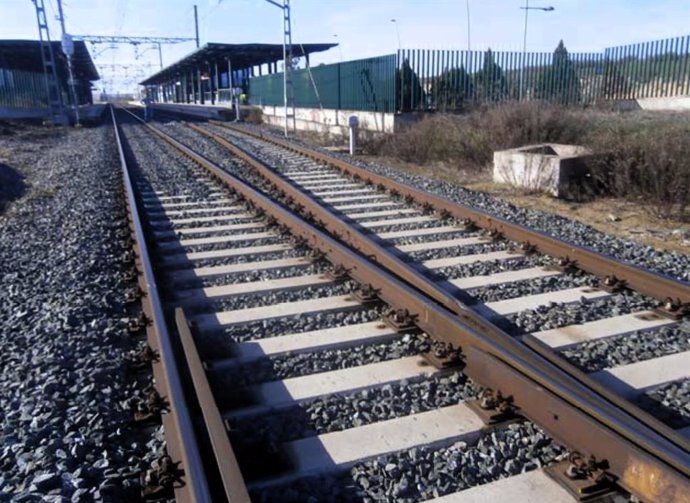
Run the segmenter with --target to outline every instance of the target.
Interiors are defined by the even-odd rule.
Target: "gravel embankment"
[[[121,251],[115,234],[121,186],[111,128],[73,130],[43,150],[34,143],[17,143],[15,148],[33,150],[33,157],[24,159],[20,170],[29,188],[25,196],[15,201],[0,219],[0,328],[0,425],[0,501],[26,502],[41,501],[136,501],[140,492],[138,477],[164,449],[161,431],[153,427],[146,429],[131,424],[136,399],[145,397],[151,374],[133,374],[128,361],[141,346],[126,331],[125,291],[131,286],[121,281]]]

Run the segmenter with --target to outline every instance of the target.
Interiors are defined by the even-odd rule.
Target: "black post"
[[[197,5],[194,5],[194,13],[195,29],[195,33],[196,47],[199,48],[199,38],[198,17],[198,12]]]

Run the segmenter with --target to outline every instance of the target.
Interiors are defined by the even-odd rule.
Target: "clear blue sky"
[[[292,0],[294,42],[339,42],[341,47],[313,57],[312,64],[338,61],[341,56],[345,60],[391,53],[398,47],[396,24],[403,48],[467,48],[467,21],[466,0]],[[604,47],[690,34],[690,0],[531,0],[530,5],[556,7],[552,12],[530,11],[528,30],[528,51],[552,51],[562,38],[570,52],[601,51]],[[193,37],[193,0],[63,0],[68,33],[79,34]],[[281,43],[281,11],[264,0],[198,0],[201,41],[236,43],[262,42]],[[472,49],[521,50],[524,24],[523,11],[524,0],[469,0]],[[91,51],[97,64],[131,66],[101,67],[101,75],[115,87],[134,82],[158,68],[158,52],[150,47],[141,47],[138,59],[132,47],[98,45]],[[10,39],[34,39],[38,36],[32,0],[0,0],[0,37]],[[195,46],[192,42],[163,47],[163,64],[168,64],[192,51]],[[59,24],[56,20],[56,0],[45,0],[53,39],[59,39]]]

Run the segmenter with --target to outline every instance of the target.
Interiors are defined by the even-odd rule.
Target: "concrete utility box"
[[[501,151],[494,152],[493,159],[493,181],[497,183],[504,183],[533,190],[544,191],[561,198],[576,198],[578,194],[578,189],[587,173],[586,161],[591,155],[591,151],[583,146],[546,143]]]

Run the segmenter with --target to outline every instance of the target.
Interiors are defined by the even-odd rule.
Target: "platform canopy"
[[[227,67],[229,60],[234,71],[250,68],[265,64],[274,63],[283,59],[283,49],[282,44],[264,44],[258,43],[244,44],[207,43],[187,56],[168,66],[141,82],[140,85],[158,85],[175,79],[182,74],[198,70],[204,71],[209,65],[217,65],[222,68]],[[338,45],[334,43],[315,44],[293,44],[292,49],[293,57],[307,56],[312,53],[325,51]]]
[[[37,73],[43,73],[43,65],[41,55],[41,42],[34,40],[0,40],[0,68],[11,70],[20,70]],[[99,75],[87,48],[83,41],[74,41],[74,50],[73,63],[74,75],[76,80],[94,81],[100,79]],[[66,57],[62,51],[60,42],[55,40],[52,44],[54,57],[60,73],[66,73]]]

